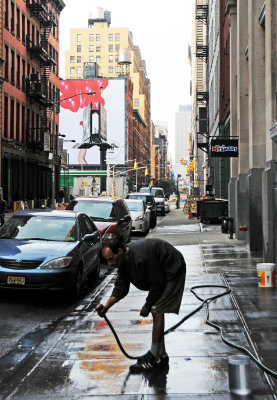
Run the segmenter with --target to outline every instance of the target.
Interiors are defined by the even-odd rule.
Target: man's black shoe
[[[169,357],[167,353],[163,354],[165,355],[160,355],[160,358],[162,365],[167,365],[169,362]]]
[[[156,359],[156,357],[149,351],[147,352],[145,356],[139,358],[136,363],[130,366],[130,372],[133,373],[149,371],[153,370],[158,367],[162,366],[162,362],[160,358]]]

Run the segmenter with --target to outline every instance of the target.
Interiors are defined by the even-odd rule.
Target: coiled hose
[[[177,323],[168,329],[164,332],[164,336],[173,331],[182,324],[193,315],[200,311],[206,305],[206,323],[214,328],[220,332],[221,338],[224,343],[241,351],[249,356],[262,370],[275,377],[277,377],[277,372],[268,368],[263,364],[248,350],[244,347],[238,345],[228,340],[224,337],[222,328],[218,325],[214,323],[209,320],[209,304],[216,299],[226,295],[230,293],[231,289],[227,286],[223,285],[198,285],[190,288],[190,290],[198,300],[202,302],[200,306],[199,306],[191,312],[186,315]],[[145,355],[137,356],[132,356],[127,353],[123,347],[117,334],[115,330],[110,322],[106,314],[103,317],[113,334],[115,338],[120,349],[125,356],[130,359],[137,360]],[[216,288],[225,289],[225,291],[216,295],[203,299],[195,292],[195,290],[204,288]]]

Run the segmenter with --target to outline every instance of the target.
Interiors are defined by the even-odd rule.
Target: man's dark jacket
[[[127,262],[123,262],[118,268],[118,274],[112,294],[115,297],[119,300],[126,296],[129,292],[130,282],[140,290],[149,291],[145,304],[149,309],[158,300],[162,293],[167,282],[172,280],[179,276],[184,271],[186,271],[186,264],[181,253],[170,244],[160,239],[143,239],[128,244],[129,250]]]

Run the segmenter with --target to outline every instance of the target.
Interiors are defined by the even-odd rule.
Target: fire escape
[[[205,89],[204,76],[203,78],[202,87],[197,87],[196,99],[197,101],[197,147],[208,154],[209,148],[209,126],[208,119],[209,111],[208,113],[209,93]],[[196,10],[195,14],[196,18],[196,58],[201,60],[203,63],[207,63],[208,59],[208,46],[205,39],[203,25],[207,25],[208,17],[208,0],[196,0]]]
[[[57,66],[57,58],[52,47],[49,43],[49,39],[52,28],[57,26],[57,22],[55,14],[48,8],[49,0],[27,0],[26,4],[30,11],[30,15],[38,20],[40,24],[40,28],[39,37],[34,35],[34,31],[27,36],[26,44],[30,53],[31,59],[35,59],[39,61],[40,65],[40,73],[32,73],[26,76],[26,92],[30,99],[31,103],[37,102],[43,110],[43,115],[40,119],[40,126],[35,129],[29,127],[26,137],[29,145],[35,148],[43,149],[44,145],[44,135],[49,133],[56,127],[52,127],[53,115],[53,108],[56,95],[54,88],[51,91],[51,86],[49,81],[51,72],[54,66]]]

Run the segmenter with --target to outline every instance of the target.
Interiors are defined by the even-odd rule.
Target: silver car
[[[139,232],[146,233],[149,231],[150,227],[150,212],[143,200],[128,199],[124,199],[129,209],[131,215],[132,221],[132,232]]]

